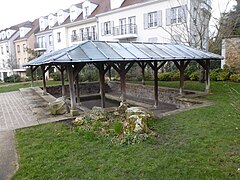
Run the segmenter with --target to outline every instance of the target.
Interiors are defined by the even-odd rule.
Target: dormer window
[[[86,7],[85,8],[85,17],[88,17],[90,15],[89,10],[89,6],[88,6]]]
[[[48,24],[51,29],[55,24],[57,21],[57,17],[55,15],[51,14],[48,16]]]
[[[89,1],[90,0],[85,0],[83,4],[82,3],[83,13],[83,18],[85,19],[91,15],[93,11],[97,8],[98,5]]]
[[[67,18],[69,15],[69,13],[68,12],[63,10],[59,10],[57,14],[57,17],[58,25],[61,25],[63,22],[64,24],[64,22]]]

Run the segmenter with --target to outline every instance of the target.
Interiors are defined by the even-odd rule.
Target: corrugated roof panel
[[[105,42],[94,42],[94,43],[99,49],[101,51],[110,59],[122,59],[122,57],[116,52],[118,51],[114,51],[113,48],[112,48]]]
[[[117,53],[118,51],[118,54],[122,56],[123,59],[134,59],[137,57],[135,56],[119,43],[117,42],[118,43],[114,42],[108,42],[109,46],[113,48]]]
[[[181,51],[187,52],[187,53],[195,58],[192,59],[197,59],[202,57],[198,54],[196,53],[195,53],[192,51],[191,51],[184,46],[180,45],[175,45],[175,47],[179,49]]]
[[[167,53],[161,49],[159,48],[154,44],[145,44],[145,46],[146,46],[156,53],[164,59],[172,59],[172,56],[171,56]]]
[[[124,47],[136,57],[139,59],[140,58],[145,59],[149,59],[152,57],[150,57],[144,53],[139,49],[132,44],[130,43],[121,43],[123,47]]]
[[[76,45],[49,53],[45,54],[40,57],[33,60],[25,64],[25,66],[34,65],[39,65],[53,63],[60,63],[64,62],[68,63],[75,62],[87,62],[89,63],[103,61],[107,62],[117,60],[118,62],[125,61],[134,61],[138,60],[140,61],[163,60],[167,61],[176,60],[203,60],[210,59],[219,60],[223,58],[222,56],[202,51],[195,48],[190,47],[182,45],[170,44],[148,43],[144,43],[136,42],[128,43],[97,41],[87,41]]]
[[[162,59],[162,56],[160,56],[151,49],[145,45],[143,44],[141,44],[139,43],[134,45],[137,47],[147,54],[151,57],[153,57],[155,59]]]
[[[89,58],[85,53],[80,46],[78,47],[77,48],[73,50],[68,53],[70,58],[73,59],[77,60],[78,59],[89,59]]]
[[[81,47],[84,52],[88,57],[88,59],[107,59],[107,57],[98,50],[94,45],[94,43],[93,45],[90,41],[85,43],[84,43]]]
[[[175,47],[175,45],[166,45],[164,46],[168,48],[172,51],[173,51],[179,55],[177,56],[182,56],[184,58],[194,58],[194,55],[193,57],[190,53],[189,55],[186,51],[183,51]]]

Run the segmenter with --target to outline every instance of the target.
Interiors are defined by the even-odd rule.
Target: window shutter
[[[110,34],[113,34],[114,30],[114,21],[110,21],[110,32],[111,30]]]
[[[161,11],[157,11],[157,25],[158,27],[162,26],[162,11],[160,10]]]
[[[148,14],[146,12],[144,15],[144,29],[147,29],[148,27]]]
[[[105,33],[104,30],[105,32],[104,27],[104,23],[101,23],[101,35],[104,36],[105,34]]]
[[[167,9],[166,10],[166,26],[172,25],[171,24],[171,9],[169,8]]]

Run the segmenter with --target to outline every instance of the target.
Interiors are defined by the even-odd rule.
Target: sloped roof
[[[48,64],[75,63],[79,63],[112,62],[149,61],[168,61],[191,60],[220,60],[224,58],[222,56],[211,53],[187,46],[183,45],[173,44],[151,43],[137,42],[126,42],[122,43],[118,42],[102,41],[86,41],[79,44],[66,48],[56,51],[45,54],[25,64],[25,66],[31,66]]]

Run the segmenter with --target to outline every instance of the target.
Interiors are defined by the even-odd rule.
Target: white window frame
[[[61,32],[57,32],[57,42],[60,43],[61,41]]]
[[[157,11],[152,12],[148,13],[148,28],[155,27],[157,27]]]
[[[104,23],[104,35],[110,35],[112,33],[111,30],[111,22],[109,21],[105,22]]]

